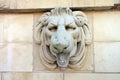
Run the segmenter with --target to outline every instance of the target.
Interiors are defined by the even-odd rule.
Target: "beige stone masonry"
[[[3,27],[4,26],[0,25],[0,42],[3,42]],[[1,24],[1,23],[0,22],[0,24]]]
[[[79,70],[75,70],[67,69],[63,72],[59,70],[49,71],[41,64],[38,53],[39,48],[37,44],[33,44],[33,26],[37,20],[44,12],[40,12],[38,13],[35,11],[46,8],[44,9],[52,8],[59,5],[71,7],[80,10],[83,8],[94,7],[92,8],[101,7],[107,7],[111,8],[111,6],[114,6],[114,1],[118,4],[120,0],[54,0],[50,1],[46,0],[0,0],[0,11],[4,10],[7,12],[5,13],[0,13],[0,80],[120,80],[120,10],[114,10],[114,9],[107,11],[84,11],[84,12],[88,17],[89,24],[93,35],[93,42],[91,46],[87,47],[88,49],[86,57],[84,66]],[[27,12],[34,10],[35,13],[9,13],[6,11],[6,7],[10,12],[12,10],[19,11],[23,12],[23,9]]]
[[[94,4],[95,7],[106,6],[114,6],[114,0],[95,0],[95,6]]]
[[[120,72],[120,63],[119,65],[120,61],[120,42],[95,42],[94,44],[94,48],[95,58],[94,56],[95,60],[94,58],[95,64],[95,72]]]
[[[1,54],[0,59],[0,71],[20,71],[27,72],[25,71],[29,72],[32,71],[33,66],[32,65],[33,58],[32,56],[33,52],[32,54],[33,49],[32,48],[32,44],[31,44],[33,40],[32,37],[33,37],[32,33],[33,34],[32,30],[33,28],[33,14],[0,14],[0,56]]]
[[[77,7],[81,8],[92,7],[96,8],[97,7],[102,7],[104,10],[104,7],[110,8],[113,7],[115,2],[113,1],[115,0],[50,0],[52,1],[44,0],[1,0],[0,3],[0,9],[3,10],[8,9],[13,10],[11,9],[16,9],[20,11],[23,9],[30,9],[34,10],[37,9],[35,10],[40,9],[53,8],[57,6],[62,6],[71,7],[75,7],[79,8]]]
[[[95,73],[97,74],[93,73],[66,73],[65,75],[65,79],[63,80],[119,80],[120,78],[120,74],[101,74]]]
[[[21,71],[26,72],[31,72],[33,67],[32,60],[33,62],[32,51],[32,45],[27,43],[18,43],[20,44],[16,43],[8,43],[10,44],[4,43],[0,43],[0,71],[19,71],[17,72]]]
[[[15,0],[11,0],[10,3],[10,9],[31,9],[44,8],[52,8],[58,6],[71,6],[71,0],[50,0],[52,1],[44,0],[19,0],[21,1]]]
[[[3,80],[63,80],[63,74],[61,73],[3,73]]]
[[[114,6],[114,0],[72,0],[72,7],[101,7],[110,6]]]
[[[94,22],[93,20],[94,32],[94,41],[120,41],[120,11],[102,11],[100,12],[99,10],[98,12],[94,12],[94,17],[93,18]]]
[[[0,14],[0,42],[32,42],[32,36],[33,32],[32,34],[33,22],[33,15],[31,14]]]
[[[72,7],[93,7],[94,5],[94,0],[72,0]]]

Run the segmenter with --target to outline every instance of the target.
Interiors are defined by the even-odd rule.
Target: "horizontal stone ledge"
[[[114,4],[119,2],[119,0],[50,0],[52,1],[44,0],[0,0],[0,12],[33,12],[49,10],[49,8],[53,8],[57,6],[64,6],[71,7],[76,9],[85,10],[107,10],[112,8],[110,7],[114,7]]]
[[[116,0],[114,4],[114,7],[115,5],[117,9],[120,9],[120,0]]]
[[[33,9],[0,9],[0,13],[26,13],[35,12],[39,12],[44,11],[42,12],[47,11],[49,11],[53,8],[35,8]],[[75,10],[88,11],[94,11],[105,10],[109,10],[118,9],[119,10],[120,9],[120,5],[117,5],[113,6],[107,6],[99,7],[101,6],[97,7],[69,7],[74,11]]]

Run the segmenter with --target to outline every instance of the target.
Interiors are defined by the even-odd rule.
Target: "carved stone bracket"
[[[66,68],[66,67],[74,69],[77,68],[81,68],[81,64],[82,65],[85,58],[85,54],[86,46],[89,46],[87,45],[91,44],[92,38],[90,30],[88,23],[87,17],[83,12],[79,11],[72,11],[71,9],[63,7],[58,7],[54,9],[53,9],[49,12],[46,13],[42,15],[36,24],[34,28],[34,38],[36,43],[40,45],[40,48],[39,48],[41,52],[39,52],[39,56],[41,61],[43,65],[49,69],[55,69],[60,67],[61,68]]]

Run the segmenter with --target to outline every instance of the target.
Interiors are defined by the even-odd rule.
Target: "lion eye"
[[[64,28],[68,31],[72,31],[76,29],[76,27],[68,26],[67,26]]]
[[[54,27],[50,27],[49,29],[52,33],[53,32],[57,31],[57,26],[52,26]]]

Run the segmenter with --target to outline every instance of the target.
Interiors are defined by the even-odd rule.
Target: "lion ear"
[[[34,37],[35,43],[39,43],[40,44],[43,39],[43,32],[45,31],[43,31],[46,25],[47,25],[47,21],[50,15],[50,13],[48,12],[44,14],[39,18],[41,19],[38,19],[38,20],[34,26]]]
[[[85,36],[81,36],[84,38],[85,42],[85,44],[90,44],[92,41],[92,36],[90,28],[88,24],[87,16],[82,12],[80,11],[74,11],[73,14],[75,16],[75,20],[76,24],[80,27],[83,27],[81,28],[83,31],[83,35]]]

